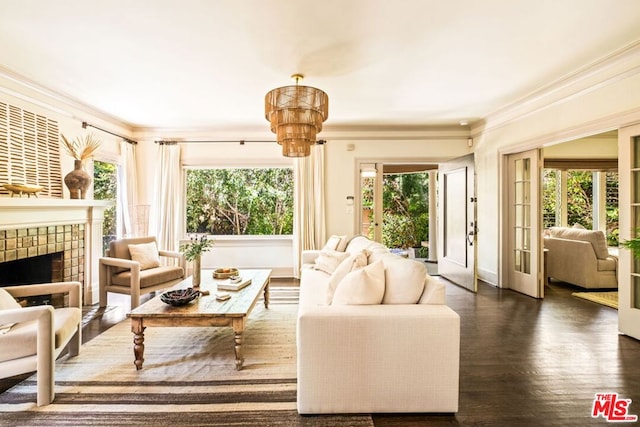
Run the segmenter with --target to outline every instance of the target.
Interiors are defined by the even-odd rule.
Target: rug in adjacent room
[[[145,362],[142,371],[135,371],[130,321],[123,321],[84,345],[79,356],[59,361],[56,366],[56,396],[53,404],[36,408],[36,382],[33,376],[0,395],[0,425],[93,426],[181,426],[198,425],[221,426],[373,426],[370,415],[353,415],[299,416],[296,410],[296,338],[297,288],[271,288],[271,305],[267,310],[260,300],[249,317],[244,337],[244,369],[236,372],[234,361],[233,334],[230,327],[216,328],[148,328],[145,332]]]
[[[618,309],[618,291],[608,291],[606,292],[578,292],[572,293],[572,297],[573,296],[580,298],[603,305],[613,308]]]

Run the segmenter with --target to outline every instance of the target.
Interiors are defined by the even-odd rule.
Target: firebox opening
[[[37,256],[11,261],[0,263],[0,287],[55,282],[60,282],[63,278],[62,272],[63,256],[63,252]],[[26,299],[26,305],[55,304],[51,295],[37,297],[30,297]]]

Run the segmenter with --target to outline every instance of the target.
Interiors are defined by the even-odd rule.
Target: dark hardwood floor
[[[407,427],[448,425],[482,426],[558,426],[607,425],[603,418],[591,419],[592,402],[597,392],[616,392],[621,398],[630,399],[629,414],[640,415],[640,342],[617,333],[617,310],[572,297],[570,293],[580,289],[554,282],[546,288],[546,296],[543,301],[483,284],[476,295],[447,282],[448,305],[461,315],[460,403],[458,414],[374,414],[375,427]],[[128,297],[115,295],[114,301],[121,297],[121,305],[97,316],[84,327],[83,341],[87,341],[125,318]],[[21,377],[0,381],[0,392],[18,382]],[[296,285],[294,280],[273,280],[273,286]]]

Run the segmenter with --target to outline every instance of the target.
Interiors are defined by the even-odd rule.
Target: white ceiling
[[[377,125],[447,125],[480,119],[546,85],[640,39],[640,0],[213,0],[1,0],[0,5],[0,67],[91,106],[134,127],[186,129],[238,128],[269,129],[264,116],[264,95],[273,88],[291,84],[290,75],[297,72],[306,76],[302,84],[318,87],[329,94],[330,108],[326,128]]]

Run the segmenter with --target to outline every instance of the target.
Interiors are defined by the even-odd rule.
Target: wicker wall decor
[[[2,187],[3,184],[22,184],[35,185],[45,187],[39,193],[40,197],[63,198],[58,122],[41,115],[30,112],[6,103],[0,102],[0,195],[10,195],[9,191]]]

